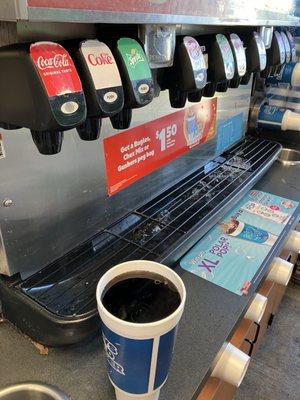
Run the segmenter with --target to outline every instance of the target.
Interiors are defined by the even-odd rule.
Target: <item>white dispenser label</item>
[[[285,63],[286,62],[287,64],[291,59],[291,49],[289,41],[285,33],[283,32],[281,32],[281,34],[283,41],[285,49],[286,55]]]
[[[256,43],[258,51],[260,63],[260,69],[261,71],[265,69],[266,68],[267,60],[266,50],[264,42],[261,36],[256,32],[254,32],[254,36]]]
[[[234,33],[230,35],[230,40],[234,49],[234,51],[236,59],[237,64],[238,74],[241,77],[245,75],[246,71],[246,57],[245,50],[243,46],[243,43],[239,37],[239,36]]]
[[[224,64],[225,73],[226,77],[227,80],[231,80],[234,76],[235,70],[235,66],[233,54],[229,43],[227,39],[224,35],[220,34],[217,34],[216,37],[217,42],[221,51]]]
[[[120,74],[113,55],[111,51],[108,46],[104,43],[97,40],[88,40],[81,43],[81,51],[83,55],[92,77],[96,90],[117,87],[122,86]],[[103,100],[110,102],[112,97]]]

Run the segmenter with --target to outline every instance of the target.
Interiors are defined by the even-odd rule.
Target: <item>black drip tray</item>
[[[41,342],[52,345],[76,342],[84,336],[83,326],[89,319],[97,317],[95,293],[97,283],[101,275],[111,267],[121,262],[137,259],[155,260],[170,265],[175,262],[198,240],[249,190],[275,159],[280,149],[280,145],[266,140],[248,138],[187,177],[140,208],[132,211],[120,220],[109,226],[86,242],[24,281],[2,281],[0,289],[6,287],[6,295],[2,296],[3,310],[6,317],[16,323],[23,330]],[[42,315],[44,328],[40,328],[38,333],[32,328],[28,328],[29,323],[22,324],[22,319],[10,314],[21,312],[12,305],[25,299],[28,314],[26,318],[38,318]],[[54,328],[59,325],[65,327],[63,335],[58,328],[57,335]],[[11,305],[5,298],[13,294],[15,298]],[[81,334],[76,335],[76,326],[81,324]],[[50,320],[52,325],[48,329],[52,334],[51,339],[46,325]],[[85,330],[92,330],[91,326]]]

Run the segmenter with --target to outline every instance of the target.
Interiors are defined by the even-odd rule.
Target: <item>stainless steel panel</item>
[[[1,229],[1,225],[0,227],[0,273],[2,273],[6,275],[9,275],[10,273],[8,266],[4,244]]]
[[[0,400],[37,400],[35,399],[44,400],[71,400],[69,396],[56,387],[48,384],[44,384],[39,382],[28,382],[16,384],[6,387],[0,391]]]
[[[103,147],[103,138],[117,133],[112,129],[109,119],[104,119],[101,139],[95,142],[82,142],[75,131],[66,132],[61,153],[53,156],[44,156],[39,154],[32,141],[30,133],[27,129],[12,131],[1,130],[6,157],[0,160],[0,224],[8,265],[8,272],[4,259],[0,260],[0,272],[12,274],[21,271],[24,276],[31,274],[68,251],[126,213],[132,208],[142,204],[205,163],[216,154],[216,139],[187,153],[111,197],[107,195]],[[243,112],[244,116],[244,128],[246,128],[249,107],[251,84],[230,91],[218,98],[218,120]],[[149,106],[133,111],[134,116],[132,126],[136,126],[169,113],[176,111],[170,107],[167,92],[163,92]],[[3,206],[3,199],[12,199],[12,205],[8,207]]]
[[[1,0],[0,9],[0,20],[13,21],[15,21],[21,19],[28,19],[28,17],[27,0]]]

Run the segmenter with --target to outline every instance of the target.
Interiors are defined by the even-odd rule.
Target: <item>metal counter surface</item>
[[[210,365],[224,341],[229,338],[243,315],[251,296],[240,297],[176,267],[177,272],[182,276],[187,288],[187,306],[180,325],[174,357],[168,381],[161,393],[160,400],[188,400],[195,399],[209,373]],[[106,375],[104,353],[99,334],[83,343],[69,347],[57,349],[49,349],[49,355],[41,355],[28,338],[24,336],[8,323],[4,321],[0,325],[0,387],[12,383],[29,380],[38,380],[57,385],[71,395],[73,400],[113,400],[115,395]],[[255,188],[300,201],[300,166],[288,167],[283,167],[278,161],[272,167],[256,186]],[[267,262],[261,278],[267,271],[268,264]],[[255,287],[260,284],[257,280]]]

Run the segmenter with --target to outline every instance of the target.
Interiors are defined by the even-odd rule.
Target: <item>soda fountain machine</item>
[[[48,346],[61,346],[79,342],[97,330],[99,323],[95,294],[97,282],[108,269],[121,262],[138,259],[157,261],[179,270],[178,262],[269,170],[281,152],[282,145],[274,140],[274,131],[300,131],[299,114],[270,105],[265,88],[275,82],[299,83],[299,65],[295,59],[295,44],[289,26],[300,26],[291,4],[277,4],[276,14],[266,1],[259,13],[251,2],[247,5],[251,20],[235,2],[226,1],[180,2],[160,1],[125,1],[117,8],[108,1],[63,2],[50,0],[21,0],[0,5],[0,131],[0,301],[2,315],[35,341]],[[264,266],[276,256],[299,219],[299,212],[289,222]],[[244,297],[235,303],[240,318],[249,301],[246,287]],[[196,278],[183,275],[188,282]]]

